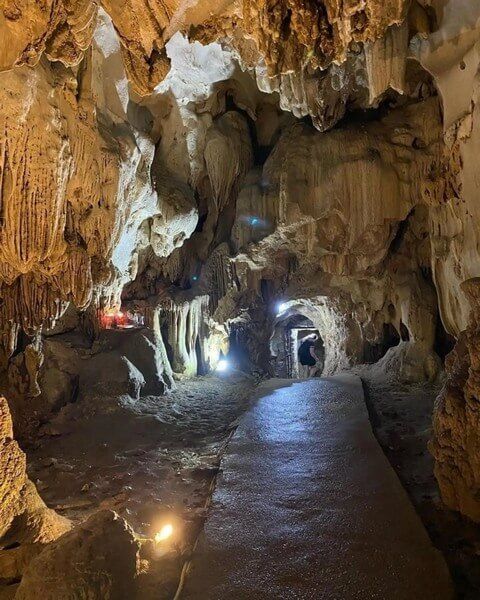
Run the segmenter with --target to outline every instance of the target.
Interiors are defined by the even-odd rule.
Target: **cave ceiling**
[[[362,327],[374,331],[393,303],[397,320],[408,320],[420,339],[431,336],[411,313],[424,286],[439,295],[440,315],[448,331],[455,334],[467,325],[469,311],[459,286],[476,272],[462,257],[462,250],[475,247],[477,235],[460,214],[473,195],[472,182],[460,167],[468,159],[475,105],[452,97],[445,82],[449,67],[466,79],[474,67],[478,33],[475,9],[464,9],[467,31],[440,2],[392,0],[302,2],[296,1],[192,2],[60,0],[2,0],[0,7],[0,184],[1,188],[0,305],[4,347],[11,352],[20,327],[30,334],[52,326],[69,304],[82,311],[91,306],[119,306],[122,291],[127,298],[144,297],[170,285],[184,287],[199,277],[199,292],[219,296],[220,321],[232,317],[230,309],[265,279],[303,288],[317,277],[324,292],[337,288],[364,315]],[[452,275],[456,294],[448,292],[447,275]],[[455,53],[447,52],[451,40],[457,40]],[[426,284],[417,277],[420,271],[428,274]],[[252,214],[261,226],[251,227]]]

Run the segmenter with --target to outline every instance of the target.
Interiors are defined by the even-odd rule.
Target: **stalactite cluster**
[[[325,372],[333,372],[376,356],[379,369],[406,381],[434,380],[443,368],[436,349],[439,333],[458,341],[447,363],[447,382],[436,407],[432,447],[440,489],[448,505],[480,521],[477,427],[478,282],[480,259],[478,158],[480,154],[479,103],[480,9],[473,3],[407,0],[243,0],[221,3],[148,0],[0,0],[0,360],[19,421],[28,422],[29,401],[37,399],[38,423],[76,399],[111,388],[132,398],[165,392],[178,379],[208,372],[232,343],[248,351],[247,368],[271,374],[270,337],[283,318],[279,303],[311,320],[325,342]],[[26,484],[23,455],[13,443],[9,427],[3,433],[3,470],[9,474],[9,506]],[[102,314],[129,309],[145,319],[145,331],[132,334],[137,360],[119,331],[102,331]],[[68,351],[54,336],[75,330],[91,345]],[[398,343],[387,349],[386,331],[393,331]],[[114,363],[117,378],[99,376]],[[7,526],[15,514],[0,514]]]
[[[299,71],[309,64],[314,68],[324,68],[334,61],[340,63],[345,60],[347,51],[352,42],[373,41],[383,35],[388,26],[401,23],[404,19],[407,3],[402,0],[390,0],[383,2],[372,0],[368,2],[351,2],[344,4],[335,2],[291,1],[273,2],[248,0],[243,3],[243,21],[246,32],[254,39],[261,55],[264,59],[270,75]]]

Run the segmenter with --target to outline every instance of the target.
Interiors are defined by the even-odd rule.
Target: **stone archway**
[[[301,343],[308,335],[315,334],[319,337],[315,349],[317,355],[321,359],[318,372],[319,375],[323,371],[324,355],[324,344],[318,330],[310,318],[298,312],[288,312],[285,316],[276,322],[270,342],[270,349],[272,366],[272,370],[275,376],[283,378],[302,378],[307,376],[307,370],[299,363],[298,356],[298,350]]]

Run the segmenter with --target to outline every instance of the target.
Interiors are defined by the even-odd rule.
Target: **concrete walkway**
[[[433,547],[407,496],[372,433],[360,380],[352,375],[306,381],[273,390],[271,382],[264,385],[260,399],[241,421],[224,458],[211,509],[182,598],[198,600],[322,599],[329,600],[445,600],[453,597],[449,575],[442,557]]]

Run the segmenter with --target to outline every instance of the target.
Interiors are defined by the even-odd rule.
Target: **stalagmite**
[[[193,427],[185,402],[195,404],[195,417],[205,425],[204,412],[227,411],[229,423],[208,422],[226,437],[209,440],[208,459],[222,447],[241,401],[223,402],[221,383],[248,388],[264,376],[301,376],[296,353],[307,331],[320,336],[323,375],[354,369],[371,386],[388,383],[397,395],[440,394],[434,409],[431,449],[444,505],[480,522],[480,448],[477,442],[480,243],[478,158],[480,154],[480,10],[474,0],[274,0],[123,0],[0,0],[0,391],[9,399],[0,401],[0,534],[5,552],[17,551],[4,559],[19,598],[31,598],[37,589],[50,596],[71,594],[77,583],[61,578],[71,552],[88,571],[95,562],[93,538],[106,552],[107,587],[89,578],[84,592],[92,598],[121,593],[121,576],[114,560],[115,550],[102,536],[114,535],[129,551],[125,563],[129,588],[156,589],[165,584],[147,580],[158,567],[152,548],[158,485],[153,473],[169,453],[169,436],[183,432],[173,473],[162,473],[162,485],[184,484],[184,468],[191,479],[219,468],[181,445]],[[60,452],[80,450],[86,438],[100,447],[98,480],[82,481],[76,530],[50,546],[71,525],[45,506],[26,474],[25,446],[46,501],[59,490],[42,483],[51,457],[37,458],[58,437]],[[190,528],[165,574],[177,572],[179,556],[187,556],[193,546]],[[80,462],[75,455],[65,470],[75,483]],[[105,512],[84,520],[101,507],[121,512]],[[226,370],[214,374],[221,359]],[[46,543],[48,548],[26,566]],[[48,572],[56,584],[41,579]]]

